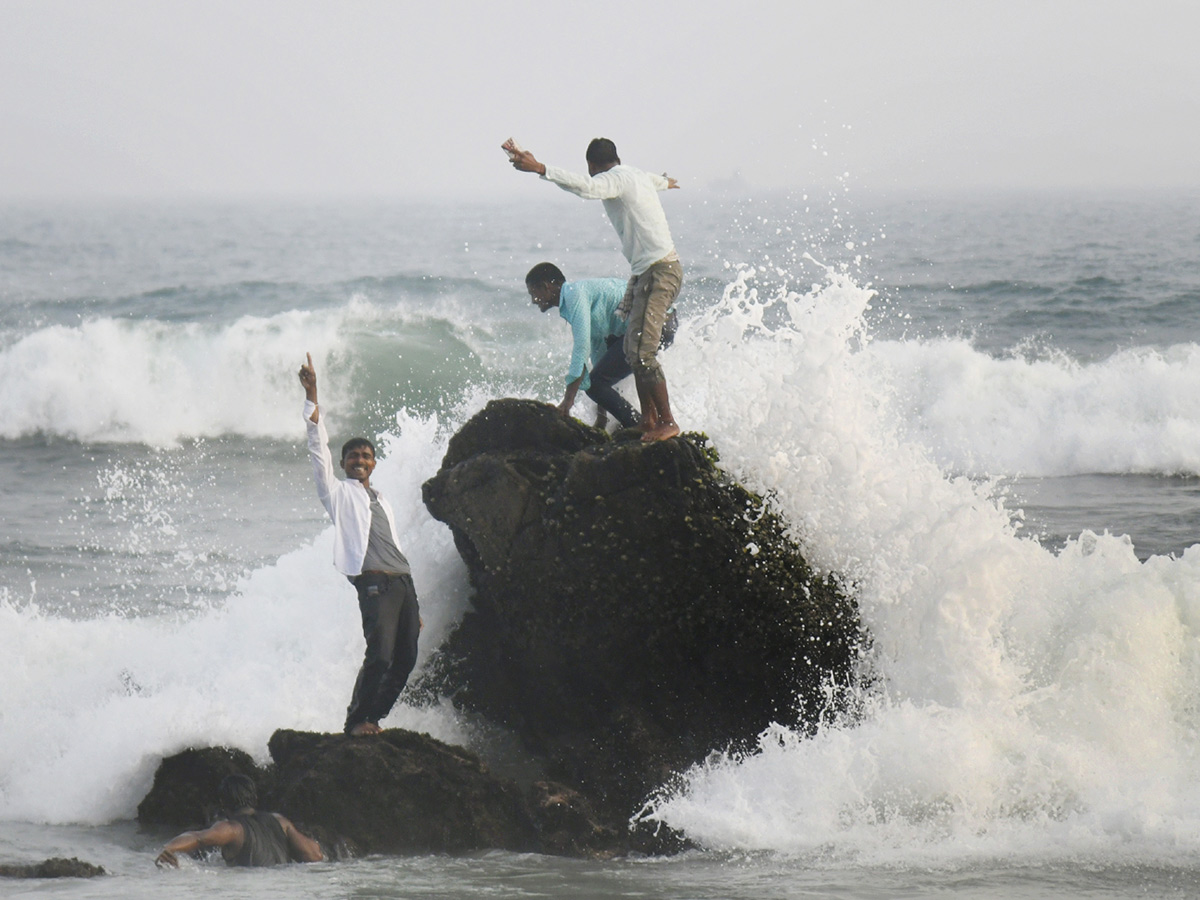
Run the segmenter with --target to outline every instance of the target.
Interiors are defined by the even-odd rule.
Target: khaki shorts
[[[635,376],[640,382],[657,383],[664,381],[665,377],[657,356],[669,310],[680,292],[682,281],[682,267],[677,259],[658,261],[640,275],[631,277],[622,306],[628,304],[630,309],[623,347],[626,359]]]

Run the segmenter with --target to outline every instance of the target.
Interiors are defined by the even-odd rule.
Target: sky
[[[1200,180],[1200,4],[1170,0],[977,0],[849,0],[719,3],[712,0],[569,2],[421,2],[370,0],[0,0],[0,199],[126,197],[506,197],[523,187],[498,146],[510,135],[544,162],[583,172],[586,143],[596,135],[613,138],[625,163],[673,175],[684,187],[743,183],[757,189],[841,185],[883,190],[1196,188]]]

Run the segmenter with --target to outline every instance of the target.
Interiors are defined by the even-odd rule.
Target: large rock
[[[420,734],[393,728],[368,739],[280,730],[273,735],[268,746],[275,765],[275,803],[278,809],[349,839],[363,852],[392,853],[458,852],[492,848],[526,851],[539,849],[538,836],[521,790],[514,783],[493,777],[476,755]]]
[[[360,737],[279,730],[268,741],[272,764],[261,768],[244,752],[218,747],[188,749],[161,761],[151,790],[137,809],[142,826],[171,826],[174,830],[206,828],[218,815],[216,788],[226,775],[238,773],[253,777],[258,788],[259,808],[284,813],[305,833],[318,840],[333,859],[369,853],[456,853],[496,848],[604,858],[627,850],[628,834],[600,823],[586,799],[565,785],[540,781],[523,788],[510,780],[495,777],[473,753],[412,732],[389,728],[378,736]]]
[[[553,406],[524,400],[493,400],[452,438],[440,471],[424,485],[424,502],[435,517],[449,525],[474,587],[473,607],[443,647],[430,678],[461,705],[513,730],[553,776],[583,791],[609,822],[622,822],[672,774],[717,750],[746,745],[771,722],[813,723],[827,701],[827,685],[849,680],[860,638],[856,609],[830,580],[815,577],[778,517],[718,469],[705,439],[694,434],[656,443],[611,440],[603,432],[562,417]]]

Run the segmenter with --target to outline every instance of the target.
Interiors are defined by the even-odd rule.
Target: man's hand
[[[545,164],[538,162],[531,152],[519,148],[511,138],[501,145],[502,149],[508,154],[513,167],[519,171],[533,172],[540,175],[544,175],[546,170]]]
[[[155,860],[155,865],[160,868],[164,868],[168,867],[179,868],[179,863],[175,854],[171,850],[164,849]]]
[[[315,403],[317,402],[317,379],[310,353],[306,353],[306,363],[300,367],[298,375],[300,383],[304,387],[307,399]]]
[[[565,399],[557,405],[557,409],[561,415],[568,418],[570,417],[570,413],[573,406],[573,398]]]
[[[680,186],[676,179],[669,176],[664,172],[663,177],[667,178],[668,182],[667,189],[678,189]]]

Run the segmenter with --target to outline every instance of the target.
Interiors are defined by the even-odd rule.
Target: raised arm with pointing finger
[[[376,465],[375,446],[365,437],[352,438],[342,446],[340,465],[346,477],[338,480],[328,445],[328,438],[318,405],[317,378],[310,353],[298,374],[305,394],[304,416],[318,497],[335,525],[334,565],[356,588],[367,647],[347,713],[344,729],[347,734],[367,735],[380,733],[379,721],[389,714],[415,665],[421,625],[418,602],[407,559],[401,551],[391,505],[369,482]]]

